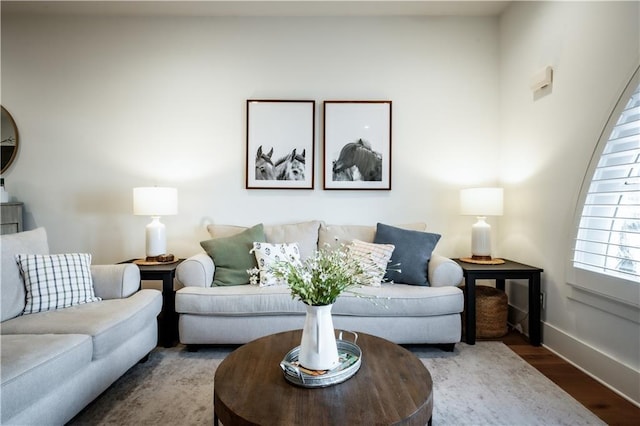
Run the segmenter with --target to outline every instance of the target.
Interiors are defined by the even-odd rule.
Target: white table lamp
[[[487,216],[501,216],[503,213],[503,188],[472,188],[460,190],[460,211],[462,215],[468,215],[477,216],[478,221],[472,226],[472,255],[471,259],[482,261],[491,261],[491,227],[485,220]]]
[[[146,227],[146,252],[147,260],[151,260],[160,256],[166,254],[166,236],[165,225],[160,222],[160,216],[173,215],[177,214],[177,189],[166,187],[139,187],[133,189],[133,209],[135,215],[140,215],[151,216],[152,220]]]

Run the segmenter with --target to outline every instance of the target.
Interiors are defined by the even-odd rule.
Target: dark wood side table
[[[159,344],[165,347],[171,347],[178,341],[178,317],[175,311],[175,302],[174,279],[177,266],[185,259],[179,259],[174,262],[155,265],[137,265],[140,270],[141,280],[155,280],[162,281],[162,287],[163,303],[162,310],[158,318],[159,339]],[[134,263],[135,259],[131,259],[120,263]]]
[[[0,234],[11,234],[21,232],[23,231],[23,202],[5,202],[0,204]]]
[[[279,364],[287,352],[300,344],[302,330],[279,333],[260,338],[240,347],[224,359],[215,372],[214,387],[214,426],[222,422],[225,426],[242,425],[379,425],[395,424],[423,426],[430,423],[433,408],[432,379],[430,373],[418,358],[408,350],[387,340],[361,333],[356,343],[362,350],[362,363],[358,372],[345,382],[330,387],[309,389],[296,386],[286,381]]]
[[[475,294],[476,280],[495,280],[496,288],[505,291],[505,279],[528,279],[528,299],[529,311],[528,315],[529,331],[529,341],[532,346],[541,346],[541,315],[540,292],[541,273],[543,269],[505,259],[505,264],[489,265],[477,264],[464,262],[459,259],[454,259],[462,268],[465,281],[465,323],[466,330],[465,343],[470,344],[475,344],[476,338],[476,313]]]

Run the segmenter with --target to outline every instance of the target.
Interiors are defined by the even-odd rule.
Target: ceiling
[[[326,1],[310,0],[287,0],[281,1],[259,0],[206,0],[194,1],[186,0],[98,1],[36,1],[24,0],[8,1],[2,0],[1,5],[2,14],[84,15],[141,16],[498,16],[509,5],[510,1],[487,1],[473,0],[469,1],[381,0],[330,0]]]

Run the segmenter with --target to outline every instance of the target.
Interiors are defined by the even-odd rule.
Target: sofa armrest
[[[215,268],[213,261],[206,253],[200,253],[186,259],[181,263],[178,266],[176,270],[176,280],[185,287],[189,286],[198,287],[210,287],[213,281],[213,279]]]
[[[139,290],[140,286],[140,269],[134,264],[101,265],[91,265],[91,271],[95,294],[103,299],[112,299],[125,298],[130,296]]]
[[[428,264],[428,276],[430,285],[434,287],[451,286],[457,286],[462,282],[463,276],[462,268],[454,261],[446,257],[437,254],[433,254]]]

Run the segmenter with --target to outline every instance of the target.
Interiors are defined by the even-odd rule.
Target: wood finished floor
[[[550,351],[543,347],[536,347],[529,345],[525,337],[518,332],[512,331],[501,339],[509,348],[551,380],[609,425],[640,425],[640,408],[620,396]]]

